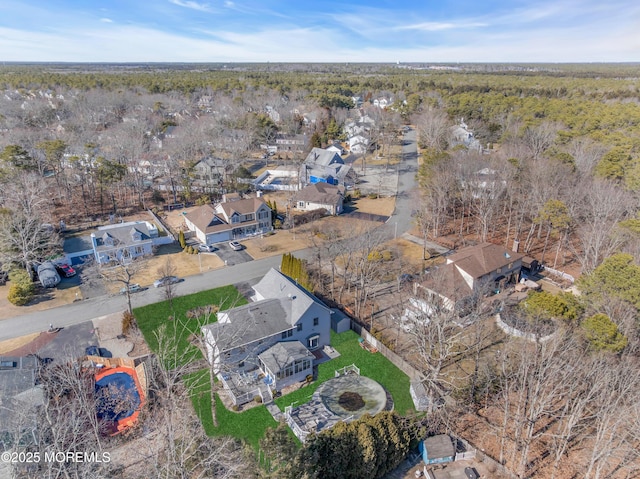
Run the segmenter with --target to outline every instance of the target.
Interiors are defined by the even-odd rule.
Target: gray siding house
[[[209,360],[216,374],[227,375],[231,373],[247,374],[253,372],[262,376],[265,383],[277,390],[305,378],[312,370],[314,357],[312,352],[330,344],[331,310],[320,301],[290,278],[272,268],[253,288],[255,292],[254,302],[218,313],[218,322],[204,326],[202,330]]]

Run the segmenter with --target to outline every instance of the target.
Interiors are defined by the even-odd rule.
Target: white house
[[[299,191],[295,198],[295,204],[297,209],[303,211],[307,211],[319,209],[326,209],[332,215],[338,215],[343,212],[344,194],[344,187],[332,185],[320,182],[308,185]]]
[[[349,144],[349,148],[352,154],[360,155],[366,153],[367,149],[369,145],[369,140],[365,137],[361,135],[356,135],[348,139]]]
[[[255,301],[246,305],[219,312],[217,322],[202,327],[207,353],[207,357],[215,372],[229,379],[230,374],[246,375],[253,372],[264,376],[263,382],[276,390],[303,379],[311,373],[315,358],[312,352],[322,348],[330,343],[331,310],[318,299],[296,283],[294,279],[288,277],[272,268],[253,288],[255,292]]]
[[[185,223],[190,230],[195,232],[197,238],[204,244],[210,244],[242,238],[268,232],[272,230],[271,210],[266,204],[262,198],[256,197],[223,202],[215,205],[203,205],[188,213],[185,217]]]
[[[113,261],[120,261],[153,254],[154,238],[159,238],[159,233],[157,227],[151,223],[146,221],[136,221],[99,227],[97,232],[91,233],[90,237],[92,242],[94,257],[99,264],[104,264]]]

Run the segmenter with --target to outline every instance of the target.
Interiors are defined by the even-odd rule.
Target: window
[[[307,344],[309,349],[314,349],[318,348],[319,344],[319,335],[315,335],[310,337],[307,339]]]
[[[319,319],[320,318],[316,317],[314,318],[313,319],[313,326],[318,326],[319,324]]]
[[[288,339],[287,338],[292,336],[293,332],[293,330],[287,330],[289,331],[284,331],[281,336],[283,340],[284,339]]]
[[[305,204],[303,201],[299,201],[298,203],[298,207],[303,208],[304,208]]]
[[[298,332],[302,331],[302,325],[303,327],[302,323],[298,323],[297,326],[297,330]]]
[[[502,268],[498,268],[496,272],[499,273],[503,272],[502,271],[501,272]]]

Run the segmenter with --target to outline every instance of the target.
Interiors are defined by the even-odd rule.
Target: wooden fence
[[[361,325],[352,319],[351,324],[351,328],[365,340],[377,349],[379,353],[386,357],[390,361],[405,373],[412,380],[420,380],[421,374],[411,365],[409,363],[394,352],[377,339]]]

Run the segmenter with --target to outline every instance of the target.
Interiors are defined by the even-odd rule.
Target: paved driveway
[[[232,250],[228,243],[224,243],[219,243],[215,245],[218,249],[216,253],[225,263],[225,265],[230,266],[247,262],[254,260],[244,249],[237,251]]]

